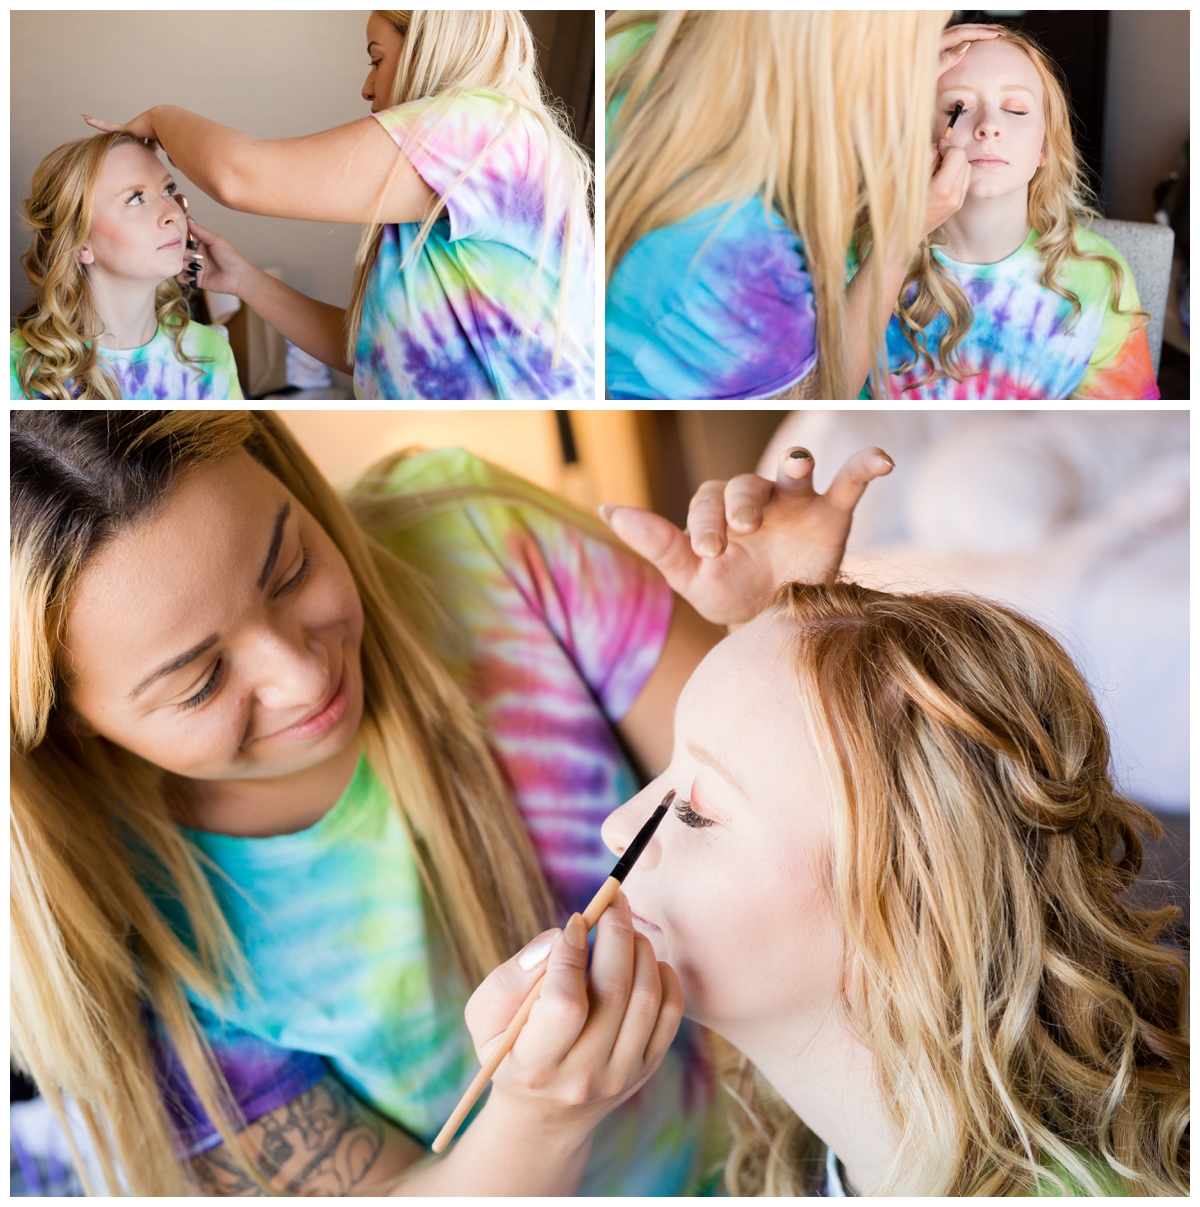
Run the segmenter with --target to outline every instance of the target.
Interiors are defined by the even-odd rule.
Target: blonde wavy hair
[[[237,1110],[184,992],[219,1001],[246,971],[196,853],[172,818],[166,773],[98,736],[85,736],[74,726],[63,675],[63,630],[74,587],[96,551],[168,502],[180,476],[242,448],[278,478],[325,529],[348,562],[363,604],[364,750],[392,797],[408,832],[432,909],[470,986],[548,924],[554,905],[523,824],[466,697],[439,655],[438,611],[424,580],[369,533],[331,488],[283,425],[269,413],[190,411],[66,412],[54,409],[12,413],[11,426],[10,677],[11,839],[11,1010],[13,1054],[62,1118],[64,1094],[78,1102],[100,1156],[110,1193],[117,1188],[116,1161],[135,1195],[185,1194],[185,1169],[175,1157],[142,1012],[147,1005],[162,1023],[201,1102],[233,1155],[262,1190],[270,1189],[240,1146]],[[147,884],[186,915],[189,942],[167,923]],[[367,492],[373,523],[387,524],[385,501]]]
[[[1125,275],[1120,264],[1107,254],[1081,252],[1076,242],[1076,229],[1100,218],[1072,136],[1070,108],[1058,68],[1030,35],[1018,30],[1002,28],[999,38],[1019,48],[1033,64],[1044,87],[1046,132],[1043,150],[1046,161],[1035,173],[1028,187],[1028,220],[1039,236],[1035,246],[1043,261],[1040,284],[1064,298],[1070,306],[1066,329],[1070,330],[1081,316],[1080,298],[1060,282],[1059,275],[1066,259],[1104,263],[1113,274],[1113,309],[1118,313],[1136,313],[1148,322],[1147,312],[1120,310]],[[933,248],[945,243],[945,232],[941,226],[925,237],[904,281],[895,310],[903,333],[915,356],[895,372],[904,373],[920,360],[925,364],[928,373],[913,389],[946,376],[960,383],[966,374],[957,349],[971,328],[973,317],[972,305],[955,277],[933,256]],[[950,323],[939,344],[936,357],[926,344],[925,329],[942,312]]]
[[[948,13],[905,11],[683,11],[619,11],[605,23],[608,37],[649,21],[655,29],[646,43],[606,80],[606,104],[620,104],[612,128],[606,162],[606,270],[608,278],[639,238],[712,206],[757,196],[800,235],[815,294],[820,398],[848,398],[845,302],[846,262],[854,231],[865,222],[894,238],[906,257],[919,243],[929,181],[928,116],[934,102],[939,35]],[[881,280],[874,276],[871,345],[882,350],[884,326],[879,320]]]
[[[572,262],[575,239],[591,235],[589,203],[593,171],[588,155],[574,142],[566,112],[545,94],[538,74],[536,46],[525,18],[519,10],[379,10],[404,40],[385,109],[429,97],[436,97],[434,114],[449,108],[455,97],[468,90],[483,89],[502,95],[511,105],[506,125],[480,151],[428,213],[400,266],[401,270],[419,254],[448,197],[503,138],[522,115],[534,122],[547,141],[547,175],[543,188],[547,214],[553,193],[561,188],[567,196],[559,280],[556,342],[552,364],[559,364],[569,289],[591,287],[573,279],[585,266]],[[366,225],[356,256],[356,267],[347,315],[347,357],[354,362],[367,283],[378,253],[383,226],[377,222]],[[530,291],[530,315],[553,232],[547,222]]]
[[[35,291],[35,297],[16,317],[15,328],[30,346],[17,357],[16,374],[24,397],[57,401],[80,400],[118,400],[122,397],[117,380],[98,352],[95,340],[102,330],[88,287],[86,267],[75,257],[90,237],[96,190],[108,153],[116,146],[140,141],[125,133],[103,133],[61,145],[44,158],[33,174],[32,195],[22,203],[22,223],[32,231],[32,244],[20,261]],[[179,362],[195,366],[197,362],[183,351],[183,339],[190,319],[188,306],[178,282],[167,278],[156,288],[155,303],[158,324],[171,335]]]
[[[1162,837],[1153,816],[1114,790],[1106,728],[1084,681],[1061,646],[1037,626],[1005,608],[965,595],[892,595],[842,581],[823,586],[792,584],[779,592],[773,610],[790,635],[801,698],[813,726],[834,805],[830,884],[845,930],[844,1011],[860,1039],[874,1054],[879,1082],[898,1137],[893,1165],[875,1194],[932,1195],[1106,1194],[1181,1195],[1189,1189],[1188,967],[1182,951],[1159,940],[1176,909],[1135,909],[1127,895],[1143,860],[1140,834]],[[736,1140],[725,1172],[733,1193],[800,1194],[818,1191],[824,1173],[825,1147],[736,1053],[726,1069]]]

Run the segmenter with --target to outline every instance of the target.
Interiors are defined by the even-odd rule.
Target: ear
[[[87,265],[94,262],[94,256],[90,249],[85,245],[77,250],[75,254],[77,261],[81,264]]]

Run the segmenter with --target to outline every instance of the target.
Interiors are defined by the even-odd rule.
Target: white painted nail
[[[531,970],[547,958],[561,932],[556,929],[552,934],[542,941],[526,949],[518,958],[518,965],[525,971]]]

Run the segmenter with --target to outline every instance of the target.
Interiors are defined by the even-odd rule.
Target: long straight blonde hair
[[[35,292],[34,299],[17,315],[14,326],[30,346],[19,355],[15,369],[24,397],[52,400],[120,400],[120,385],[99,354],[95,341],[102,330],[88,287],[86,268],[75,257],[90,237],[96,190],[107,156],[114,147],[140,141],[126,133],[103,133],[62,145],[45,157],[34,171],[31,196],[22,203],[22,222],[33,233],[31,247],[20,259]],[[183,339],[191,316],[178,282],[168,277],[157,287],[155,297],[157,323],[172,336],[176,356],[184,365],[197,363],[183,351]]]
[[[388,20],[404,40],[385,108],[433,96],[445,110],[465,90],[482,89],[497,93],[511,103],[507,125],[489,141],[426,215],[400,269],[419,254],[447,199],[522,115],[533,120],[546,141],[545,213],[552,213],[551,200],[557,191],[566,194],[559,281],[555,365],[560,355],[569,289],[591,287],[581,276],[585,266],[574,262],[573,245],[578,238],[590,236],[589,200],[593,168],[587,154],[573,141],[568,115],[544,93],[538,74],[536,47],[527,22],[519,10],[380,10],[379,15]],[[366,225],[358,250],[350,304],[347,310],[347,357],[354,361],[368,279],[377,256],[383,227],[377,222]],[[529,294],[532,308],[552,237],[557,234],[546,221],[542,247]]]
[[[14,412],[11,434],[10,644],[12,1029],[14,1055],[61,1115],[63,1094],[78,1102],[98,1150],[111,1193],[117,1189],[116,1159],[134,1194],[184,1194],[186,1177],[175,1155],[141,1013],[148,1005],[161,1020],[197,1093],[234,1157],[263,1185],[236,1138],[237,1112],[184,994],[186,989],[217,1000],[247,973],[195,852],[171,817],[165,773],[100,737],[81,736],[66,701],[61,663],[64,618],[80,573],[103,544],[168,501],[175,483],[191,469],[244,449],[280,480],[325,529],[347,560],[363,603],[364,750],[399,808],[431,905],[470,986],[547,924],[554,906],[528,835],[462,690],[436,655],[437,608],[423,579],[366,533],[281,423],[266,412]],[[176,903],[187,919],[190,941],[183,941],[158,910],[146,884]],[[374,499],[374,519],[385,523],[383,503]]]
[[[815,294],[821,398],[849,398],[844,301],[848,253],[854,231],[865,224],[894,241],[907,260],[919,243],[929,181],[929,114],[935,98],[938,36],[948,13],[904,11],[619,11],[605,24],[608,36],[653,21],[654,35],[606,81],[607,104],[619,103],[606,161],[606,268],[608,279],[635,242],[651,231],[675,224],[708,207],[757,195],[800,235]],[[870,345],[882,349],[881,279],[874,273]]]
[[[835,805],[829,884],[845,931],[844,1011],[874,1059],[881,1089],[898,1136],[895,1160],[875,1194],[954,1195],[1074,1194],[1105,1195],[1118,1181],[1128,1195],[1186,1195],[1189,1185],[1188,965],[1182,951],[1161,941],[1162,927],[1179,911],[1135,909],[1126,895],[1143,861],[1140,833],[1162,837],[1155,818],[1114,790],[1106,729],[1086,684],[1063,649],[1039,627],[1006,609],[968,595],[894,595],[840,582],[824,586],[794,584],[780,591],[774,611],[794,643],[797,680]],[[736,1140],[726,1173],[734,1193],[812,1193],[824,1176],[825,1148],[742,1058],[730,1075]]]
[[[1016,46],[1030,59],[1043,84],[1045,99],[1045,163],[1037,169],[1028,187],[1028,221],[1038,235],[1035,246],[1043,261],[1039,284],[1064,298],[1069,305],[1066,329],[1070,331],[1081,315],[1081,304],[1077,295],[1060,282],[1066,260],[1100,262],[1107,266],[1113,275],[1112,308],[1118,313],[1130,313],[1120,309],[1125,276],[1121,265],[1107,254],[1082,252],[1076,241],[1077,229],[1099,218],[1072,135],[1070,108],[1058,67],[1028,33],[1003,27],[999,38]],[[903,284],[896,307],[901,331],[915,355],[896,371],[903,374],[919,360],[926,366],[926,376],[911,389],[945,377],[962,383],[965,372],[958,349],[973,324],[973,306],[955,277],[934,257],[933,248],[945,243],[945,232],[940,226],[924,239]],[[950,323],[935,352],[928,348],[925,329],[943,312]],[[1148,320],[1145,310],[1133,312]]]

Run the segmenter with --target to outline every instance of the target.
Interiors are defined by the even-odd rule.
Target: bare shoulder
[[[250,1124],[240,1135],[252,1161],[256,1163],[264,1180],[281,1194],[339,1196],[358,1193],[393,1178],[425,1154],[418,1142],[354,1097],[337,1078],[330,1074],[294,1099]],[[260,1196],[264,1194],[224,1144],[191,1160],[192,1176],[202,1194],[227,1197]]]

